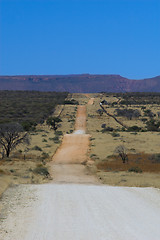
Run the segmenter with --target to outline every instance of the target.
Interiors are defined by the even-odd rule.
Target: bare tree
[[[116,147],[114,152],[118,154],[121,158],[123,162],[124,163],[128,162],[128,157],[126,152],[126,148],[124,146],[120,145]]]
[[[25,144],[29,144],[30,141],[28,133],[25,133],[22,126],[18,123],[9,123],[5,124],[1,124],[0,127],[0,144],[3,148],[6,156],[9,157],[11,151],[17,147],[19,145],[23,143]]]

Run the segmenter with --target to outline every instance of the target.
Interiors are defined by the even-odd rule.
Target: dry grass
[[[160,188],[160,174],[154,173],[144,173],[118,172],[107,172],[99,171],[96,173],[98,178],[100,179],[102,183],[115,186],[121,186],[138,187],[153,187]]]
[[[74,122],[76,114],[76,106],[72,105],[58,105],[53,115],[54,116],[60,116],[62,121],[58,129],[59,133],[61,130],[62,134],[58,135],[51,129],[45,124],[47,123],[37,125],[35,132],[31,133],[31,144],[27,148],[26,152],[26,146],[19,146],[16,150],[12,152],[9,159],[0,160],[0,196],[10,185],[15,184],[26,184],[33,183],[31,184],[37,183],[36,184],[48,182],[48,176],[41,174],[37,174],[38,172],[42,173],[47,171],[44,171],[46,167],[48,162],[52,159],[52,157],[60,145],[64,134],[71,133],[74,129]],[[55,141],[55,137],[58,138],[58,141]]]
[[[44,166],[49,160],[50,159],[45,159],[45,163],[41,158],[37,158],[37,156],[33,155],[28,155],[26,159],[24,161],[23,155],[18,153],[14,153],[14,158],[12,154],[9,159],[5,159],[0,161],[0,196],[10,185],[15,184],[27,184],[31,183],[34,184],[44,183],[48,182],[48,178],[39,174],[35,174],[34,169],[35,169],[40,165]]]
[[[140,132],[136,133],[119,131],[122,127],[113,119],[104,114],[101,117],[96,111],[100,108],[99,104],[102,99],[104,99],[110,103],[119,101],[116,97],[112,96],[106,97],[104,98],[102,94],[89,94],[88,97],[93,98],[94,96],[94,105],[87,105],[87,109],[88,117],[87,125],[88,133],[91,134],[90,150],[89,155],[94,162],[90,170],[94,172],[105,184],[127,186],[139,186],[148,187],[146,186],[159,187],[160,189],[160,164],[157,162],[152,162],[152,160],[148,159],[151,155],[160,153],[160,133],[156,132]],[[114,154],[115,148],[120,145],[123,145],[127,148],[129,156],[129,163],[124,165],[119,158],[111,160],[108,157]],[[133,106],[127,108],[138,109],[141,111],[142,116],[138,119],[129,120],[123,117],[118,117],[119,121],[120,120],[128,126],[136,125],[140,127],[145,127],[145,123],[140,118],[144,118],[143,111],[140,106]],[[101,125],[105,123],[107,127],[112,127],[116,130],[119,135],[118,137],[114,137],[111,132],[102,133],[101,130],[102,130]],[[146,109],[150,109],[154,113],[160,111],[160,106],[156,105],[146,105]],[[115,109],[121,107],[117,104],[115,107],[111,107],[107,108],[107,111],[112,114],[114,113]],[[133,169],[137,168],[142,170],[142,173],[128,172],[128,169],[133,168]]]
[[[131,171],[132,168],[134,172],[137,168],[137,172],[139,170],[143,172],[155,173],[159,173],[160,171],[160,158],[159,160],[157,155],[157,157],[150,154],[140,153],[138,154],[128,154],[128,158],[130,160],[126,163],[123,163],[120,157],[116,156],[114,156],[108,160],[101,161],[97,164],[97,168],[100,170],[107,171],[107,172],[114,171]],[[158,163],[157,160],[157,158],[158,159]]]

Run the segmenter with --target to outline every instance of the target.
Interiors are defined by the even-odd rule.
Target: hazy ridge
[[[25,90],[48,91],[56,91],[61,92],[65,91],[75,93],[73,92],[81,93],[108,92],[160,92],[160,76],[139,80],[131,80],[126,78],[119,75],[100,75],[80,74],[75,75],[27,75],[21,76],[23,75],[13,76],[0,76],[0,90]]]

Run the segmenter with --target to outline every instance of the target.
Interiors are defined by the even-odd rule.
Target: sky
[[[160,0],[0,0],[0,75],[22,75],[81,74],[85,73],[96,74],[116,74],[133,79],[140,79],[152,77],[160,75]]]

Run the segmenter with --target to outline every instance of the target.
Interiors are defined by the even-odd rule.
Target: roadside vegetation
[[[9,185],[23,183],[27,184],[31,183],[34,184],[48,182],[51,178],[49,172],[50,170],[49,163],[57,149],[60,145],[64,134],[73,132],[76,115],[78,101],[75,101],[71,94],[65,93],[22,91],[0,91],[1,104],[0,109],[1,113],[0,118],[0,127],[1,131],[0,138],[2,141],[0,145],[0,196]],[[10,133],[13,138],[15,134],[15,139],[10,146]],[[8,157],[6,150],[8,145],[10,148]],[[69,100],[73,100],[70,105]],[[26,138],[22,142],[22,137]],[[64,101],[68,101],[66,105]],[[18,125],[18,131],[16,132],[17,127]],[[4,142],[4,137],[6,138]]]
[[[52,157],[61,143],[64,134],[73,132],[78,101],[74,101],[72,95],[67,93],[44,92],[26,91],[0,91],[0,98],[1,102],[0,109],[0,184],[0,196],[8,186],[12,184],[27,183],[43,183],[49,181],[50,177],[49,172],[49,167],[48,163],[52,160]],[[71,104],[69,103],[70,99],[73,100]],[[68,101],[66,105],[64,101]],[[76,105],[72,104],[75,102]]]
[[[90,170],[96,173],[103,183],[114,185],[133,186],[149,186],[160,187],[160,163],[159,159],[160,151],[160,143],[159,139],[160,135],[160,93],[101,93],[97,94],[90,94],[90,98],[94,98],[94,105],[87,105],[88,119],[87,126],[88,132],[91,136],[91,142],[89,155],[93,163],[90,167]],[[100,102],[102,102],[103,109],[101,106]]]
[[[42,124],[50,115],[54,113],[55,109],[55,107],[59,104],[64,104],[65,99],[68,95],[68,93],[48,92],[26,91],[0,91],[0,123],[17,122],[21,124],[24,128],[25,131],[35,130],[35,126],[40,123]]]

